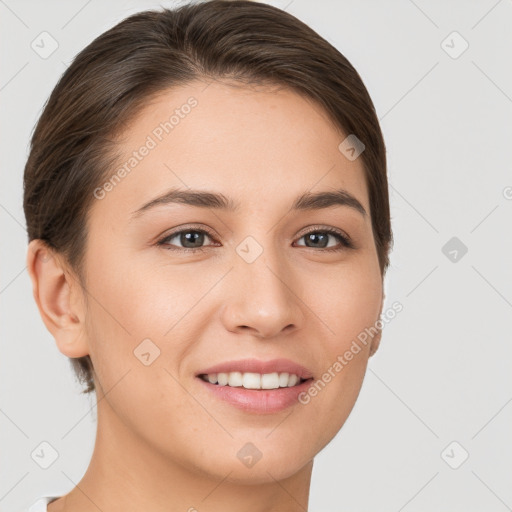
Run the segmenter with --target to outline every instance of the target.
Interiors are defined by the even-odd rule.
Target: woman
[[[215,1],[135,14],[98,37],[76,57],[53,91],[36,126],[25,171],[24,205],[30,242],[26,260],[41,318],[88,391],[97,393],[98,415],[96,443],[90,464],[80,483],[65,496],[48,496],[39,504],[50,511],[210,510],[306,511],[314,457],[337,434],[352,410],[362,384],[368,360],[379,345],[384,279],[392,239],[387,186],[385,147],[373,104],[357,72],[336,49],[294,16],[269,5],[245,1]]]

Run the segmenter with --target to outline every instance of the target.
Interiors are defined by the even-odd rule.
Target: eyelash
[[[347,249],[353,249],[354,245],[348,236],[334,228],[325,228],[316,226],[307,232],[301,235],[300,239],[312,233],[325,233],[334,236],[341,243],[341,247],[336,247],[315,249],[315,248],[305,246],[299,246],[302,247],[327,252],[338,252]],[[202,233],[208,235],[211,239],[215,241],[215,238],[211,232],[207,230],[192,227],[188,227],[167,235],[159,240],[156,245],[162,247],[167,250],[187,252],[204,252],[206,248],[205,247],[193,248],[187,248],[173,247],[169,244],[166,243],[166,241],[175,237],[175,236],[185,232],[193,232]]]

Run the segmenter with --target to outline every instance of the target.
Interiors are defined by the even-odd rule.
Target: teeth
[[[229,379],[229,375],[226,373],[219,373],[213,375],[216,376],[216,382],[220,385],[224,386],[228,384]]]
[[[239,387],[243,385],[242,373],[238,372],[232,372],[228,374],[228,385],[232,387]]]
[[[239,387],[243,387],[247,389],[276,389],[282,387],[291,387],[303,382],[296,374],[290,374],[286,372],[278,373],[276,372],[267,374],[263,374],[248,372],[231,372],[229,373],[216,373],[205,375],[201,375],[202,379],[213,384],[217,384],[222,386]]]
[[[281,373],[279,376],[279,387],[286,387],[288,384],[289,378],[289,374],[287,373]]]
[[[275,389],[281,387],[280,384],[279,374],[277,372],[261,375],[261,389]],[[286,378],[286,380],[284,387],[286,387],[288,383]],[[284,372],[283,375],[287,375]]]
[[[242,386],[247,389],[261,389],[261,375],[256,373],[251,373],[247,372],[242,375]]]

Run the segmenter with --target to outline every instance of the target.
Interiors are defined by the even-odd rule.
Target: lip
[[[242,373],[249,372],[264,374],[277,372],[279,373],[286,372],[291,374],[295,374],[302,379],[309,379],[313,377],[312,372],[305,367],[289,359],[282,358],[264,361],[257,359],[252,358],[248,359],[234,360],[220,363],[208,368],[202,370],[196,373],[196,377],[206,374],[219,373],[228,373],[237,371]]]
[[[313,379],[311,378],[298,385],[286,388],[281,388],[269,390],[261,390],[247,389],[240,387],[221,386],[204,381],[199,377],[195,378],[210,391],[216,398],[224,401],[238,409],[247,413],[264,414],[270,414],[279,412],[291,406],[300,403],[299,399],[299,395],[305,392],[311,386]]]

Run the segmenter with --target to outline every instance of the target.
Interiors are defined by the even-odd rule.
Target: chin
[[[291,444],[285,447],[281,444],[275,446],[267,440],[266,444],[263,440],[251,443],[251,441],[243,442],[232,440],[233,447],[226,447],[220,452],[221,446],[216,453],[210,452],[208,459],[202,456],[200,466],[201,470],[208,473],[211,477],[217,480],[226,478],[226,480],[236,484],[251,485],[264,484],[286,479],[292,476],[313,460],[313,455],[310,450],[302,452],[297,444]],[[214,467],[214,474],[211,472]]]

